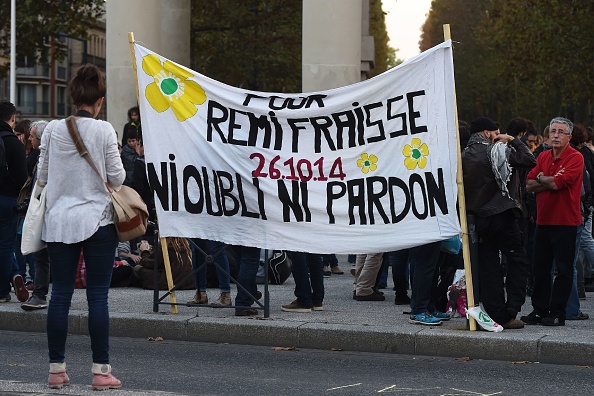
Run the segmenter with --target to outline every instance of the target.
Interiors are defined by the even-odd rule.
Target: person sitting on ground
[[[116,257],[120,260],[124,260],[128,262],[132,266],[139,264],[142,258],[141,256],[133,253],[131,247],[129,240],[124,242],[119,242],[116,251]]]
[[[174,285],[181,289],[194,289],[195,287],[189,276],[192,271],[191,252],[188,240],[184,238],[174,237],[167,237],[167,242],[170,267]],[[155,257],[154,250],[146,240],[142,240],[139,246],[141,258],[139,264],[134,267],[134,274],[144,289],[154,289],[154,265]],[[158,286],[160,290],[169,290],[165,271],[164,260],[159,257],[158,276]]]

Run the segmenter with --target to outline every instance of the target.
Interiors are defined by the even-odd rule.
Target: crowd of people
[[[107,298],[110,287],[170,288],[152,230],[137,240],[119,243],[113,223],[113,210],[105,180],[113,189],[125,184],[137,190],[149,208],[151,224],[156,222],[153,195],[146,173],[139,107],[129,109],[121,145],[111,124],[95,119],[102,107],[106,88],[103,74],[95,67],[87,64],[79,69],[67,88],[76,111],[74,115],[81,136],[102,177],[101,179],[78,153],[64,121],[16,121],[17,110],[12,103],[0,102],[0,133],[6,165],[0,168],[0,302],[11,302],[11,287],[24,310],[47,309],[48,352],[50,365],[49,386],[56,389],[71,383],[66,371],[65,354],[70,303],[75,287],[85,287],[88,301],[94,389],[119,388],[122,383],[112,375],[109,360],[109,316]],[[593,130],[560,117],[553,118],[541,135],[530,121],[520,118],[512,120],[504,132],[494,120],[481,116],[470,123],[460,122],[460,138],[465,198],[474,261],[478,269],[477,299],[468,305],[482,304],[488,315],[507,329],[522,329],[526,323],[560,327],[568,320],[589,319],[580,309],[579,298],[585,298],[585,290],[594,291],[594,241],[592,237],[592,187],[594,183]],[[385,301],[390,267],[392,275],[395,305],[410,305],[409,323],[435,326],[450,318],[445,295],[457,269],[463,268],[462,253],[454,254],[442,251],[440,241],[398,251],[349,256],[353,278],[352,299],[358,302]],[[228,246],[220,242],[167,237],[167,251],[175,287],[195,290],[195,296],[186,304],[233,308],[236,316],[258,316],[253,304],[263,296],[257,287],[257,274],[261,264],[261,248],[242,246]],[[282,311],[304,313],[324,310],[324,277],[344,274],[335,256],[300,252],[287,252],[295,285],[294,300],[282,306]],[[46,208],[42,237],[48,247],[24,256],[20,248],[22,225],[35,183],[46,188]],[[213,276],[220,295],[209,304],[207,291],[209,276]],[[527,296],[531,296],[532,313],[517,319]],[[236,296],[232,299],[231,278],[236,282]],[[208,267],[206,257],[217,263]]]

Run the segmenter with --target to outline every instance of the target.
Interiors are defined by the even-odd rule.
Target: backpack
[[[278,285],[283,284],[291,274],[291,266],[292,264],[285,251],[279,251],[275,250],[271,258],[268,259],[268,270],[269,284]],[[263,284],[265,279],[265,272],[264,263],[261,259],[256,279],[258,284]]]
[[[4,180],[4,179],[8,173],[8,169],[6,159],[6,152],[4,142],[4,137],[7,136],[14,135],[14,134],[8,131],[0,131],[0,182],[1,184]]]

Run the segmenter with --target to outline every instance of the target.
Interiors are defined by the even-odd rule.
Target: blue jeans
[[[17,234],[15,245],[15,254],[18,265],[19,270],[19,274],[22,276],[24,281],[26,280],[27,270],[27,265],[29,268],[29,277],[32,282],[35,278],[35,258],[33,253],[26,255],[22,255],[20,247],[22,239],[22,234]]]
[[[566,318],[572,318],[577,317],[580,311],[580,305],[578,292],[577,287],[577,271],[576,264],[580,248],[581,236],[584,228],[581,224],[577,228],[577,233],[575,245],[575,257],[573,263],[573,279],[572,288],[567,303],[565,312]]]
[[[591,213],[583,228],[582,233],[580,240],[580,258],[581,256],[584,268],[584,278],[591,278],[594,273],[594,240],[592,236],[592,217],[594,213]]]
[[[409,249],[409,258],[412,281],[411,310],[411,314],[418,314],[434,310],[434,301],[430,301],[432,293],[434,276],[439,261],[441,241],[439,241]]]
[[[402,250],[388,252],[384,254],[382,267],[378,283],[387,287],[388,268],[392,266],[392,274],[395,292],[399,296],[406,296],[409,287],[408,274],[408,249],[404,249]]]
[[[64,362],[65,356],[65,347],[68,330],[68,317],[71,301],[75,286],[76,275],[81,249],[84,255],[87,281],[86,292],[89,313],[88,326],[91,344],[93,363],[104,364],[109,364],[109,327],[108,294],[112,275],[117,238],[115,226],[112,224],[99,228],[97,232],[88,239],[79,243],[69,244],[56,242],[48,243],[48,251],[51,264],[52,291],[47,314],[47,332],[50,363]]]
[[[230,292],[230,279],[228,275],[229,271],[229,262],[225,251],[217,255],[215,259],[216,265],[215,265],[220,292]],[[201,269],[194,273],[195,284],[198,291],[205,292],[207,287],[207,265],[203,265],[204,259],[199,251],[192,245],[192,266],[194,270],[202,265]],[[226,247],[224,243],[216,241],[208,240],[207,242],[210,254],[213,256]]]
[[[298,252],[286,252],[292,263],[291,270],[295,283],[295,295],[299,304],[305,307],[311,307],[315,304],[321,304],[324,298],[323,267],[323,263],[322,256],[317,254]]]
[[[238,285],[237,290],[237,295],[235,301],[236,308],[250,308],[255,300],[248,294],[250,294],[254,297],[257,291],[256,278],[260,260],[260,248],[240,246],[234,246],[237,253],[237,262],[239,266],[237,278]],[[239,285],[248,290],[244,291]]]
[[[12,277],[14,268],[18,267],[15,256],[15,242],[16,238],[18,215],[12,210],[17,202],[17,198],[0,195],[0,297],[4,297],[10,294]]]

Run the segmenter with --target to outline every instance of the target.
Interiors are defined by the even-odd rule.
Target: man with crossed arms
[[[527,191],[536,193],[537,213],[534,249],[534,289],[532,297],[533,312],[520,319],[527,324],[540,324],[548,326],[563,326],[565,322],[565,310],[572,286],[578,226],[582,223],[580,208],[584,164],[583,155],[569,145],[574,124],[566,118],[558,117],[551,120],[549,134],[552,145],[552,150],[545,151],[538,156],[536,165],[527,176]],[[553,283],[551,272],[554,260],[557,270],[557,274]]]

